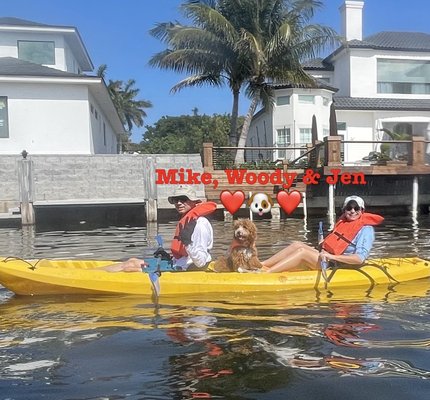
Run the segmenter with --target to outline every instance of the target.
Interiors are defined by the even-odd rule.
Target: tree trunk
[[[251,121],[256,109],[259,99],[259,95],[254,96],[249,107],[242,129],[238,143],[238,147],[245,147],[249,130]],[[236,165],[244,163],[244,149],[238,149],[236,154],[235,161]]]
[[[238,118],[239,100],[239,96],[240,92],[239,88],[234,88],[233,91],[233,104],[231,118],[230,123],[230,127],[229,142],[230,146],[236,146],[237,144],[237,126]]]

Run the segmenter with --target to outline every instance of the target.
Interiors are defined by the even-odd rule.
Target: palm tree
[[[144,119],[147,115],[145,109],[152,107],[152,102],[145,100],[136,100],[140,90],[134,87],[136,82],[132,78],[125,83],[120,80],[109,80],[107,87],[108,91],[122,123],[127,132],[127,137],[120,140],[128,142],[131,131],[133,127],[142,127],[144,123]],[[107,69],[107,65],[103,64],[97,69],[97,76],[105,79]]]
[[[240,0],[203,0],[199,1],[190,1],[180,6],[184,16],[191,20],[194,25],[183,25],[179,23],[160,23],[149,32],[154,36],[167,44],[167,49],[154,55],[150,61],[150,65],[161,68],[189,74],[189,76],[177,83],[171,90],[174,93],[186,87],[196,87],[207,85],[218,87],[227,84],[233,95],[233,100],[230,129],[230,144],[235,146],[237,142],[237,126],[240,90],[247,76],[248,71],[242,56],[237,48],[241,33],[229,18],[236,15],[240,12]],[[237,5],[233,12],[233,2]]]
[[[321,1],[315,0],[248,0],[246,9],[241,9],[242,17],[248,21],[248,27],[242,29],[242,37],[238,45],[243,54],[247,54],[247,60],[250,71],[246,91],[251,101],[238,143],[239,148],[245,146],[251,121],[259,102],[268,107],[272,103],[274,90],[270,82],[287,82],[308,87],[315,87],[315,80],[305,72],[301,64],[305,59],[313,58],[328,45],[333,45],[338,41],[336,33],[330,28],[310,23],[316,9],[322,6]],[[244,149],[237,151],[235,161],[236,165],[244,162]]]

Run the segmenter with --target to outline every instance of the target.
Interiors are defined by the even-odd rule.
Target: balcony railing
[[[344,151],[346,146],[350,144],[374,144],[373,148],[383,144],[396,145],[400,145],[406,148],[405,159],[407,165],[418,166],[426,165],[426,147],[430,142],[423,137],[415,136],[410,140],[394,140],[366,141],[360,140],[348,141],[342,140],[342,136],[326,136],[323,142],[316,142],[316,145],[309,144],[291,147],[291,146],[282,147],[278,146],[270,147],[242,147],[248,157],[247,158],[246,168],[262,169],[283,168],[288,165],[290,169],[295,167],[302,168],[310,167],[313,168],[325,166],[342,166],[344,161]],[[217,169],[240,168],[243,166],[238,165],[234,165],[234,157],[237,147],[214,147],[212,143],[203,143],[203,164],[206,169]],[[277,157],[279,151],[289,152],[294,157]]]

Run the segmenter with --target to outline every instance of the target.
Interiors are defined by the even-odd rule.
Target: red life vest
[[[178,259],[184,256],[188,256],[185,247],[185,246],[180,239],[180,233],[189,222],[200,217],[208,215],[214,212],[217,208],[217,204],[213,202],[202,202],[204,203],[199,203],[181,218],[177,224],[173,240],[171,244],[171,251],[174,258]]]
[[[363,227],[368,225],[375,226],[380,224],[384,219],[383,217],[376,214],[367,213],[363,212],[361,216],[357,220],[351,221],[346,220],[345,216],[342,216],[335,226],[333,231],[326,237],[322,244],[322,249],[334,255],[341,255],[352,242],[352,241]]]

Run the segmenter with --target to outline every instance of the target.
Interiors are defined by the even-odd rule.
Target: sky
[[[153,125],[163,116],[191,115],[194,108],[198,109],[199,114],[223,114],[231,112],[232,98],[229,88],[188,88],[174,94],[170,93],[170,89],[185,76],[177,73],[158,69],[148,66],[149,59],[156,53],[165,49],[165,45],[150,35],[148,31],[158,23],[178,20],[183,21],[179,8],[183,1],[179,0],[72,0],[0,0],[0,17],[14,17],[46,24],[72,26],[77,27],[96,70],[102,63],[108,65],[107,79],[127,81],[129,79],[136,79],[136,87],[140,89],[139,99],[152,101],[153,107],[146,110],[145,125]],[[363,23],[363,36],[365,37],[380,31],[409,31],[430,33],[430,0],[411,0],[404,2],[389,0],[364,0]],[[314,22],[329,26],[340,32],[340,17],[339,8],[344,0],[322,0],[324,5],[315,15]],[[134,128],[131,141],[141,142],[144,128]],[[248,100],[242,96],[240,106],[240,113],[244,115],[249,104]]]

